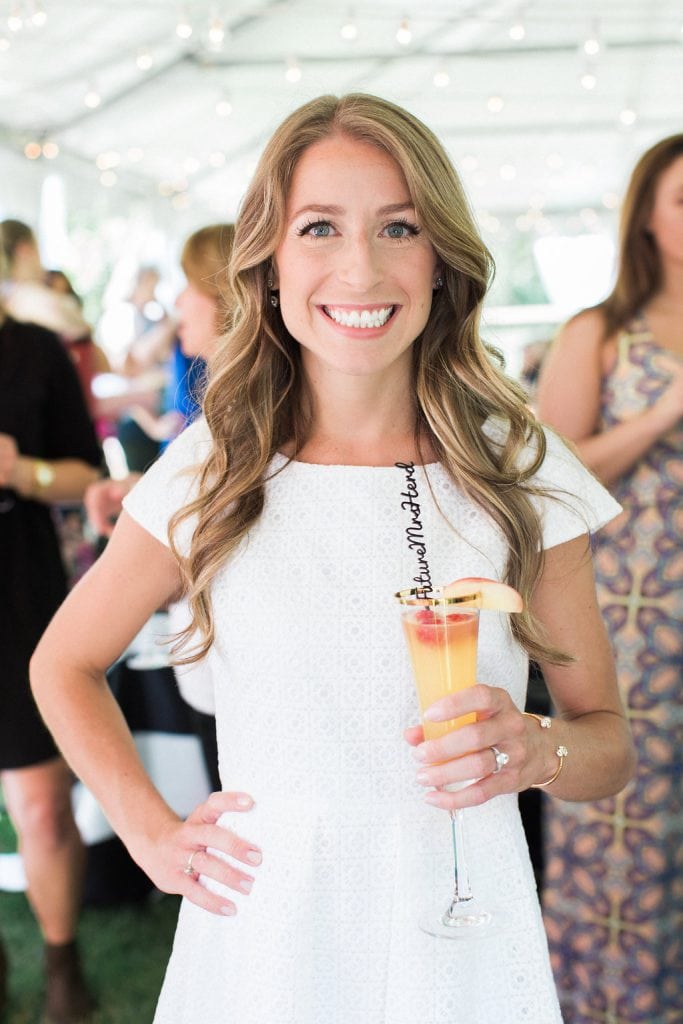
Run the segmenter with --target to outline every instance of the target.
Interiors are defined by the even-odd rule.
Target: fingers
[[[249,894],[255,881],[254,869],[262,863],[262,852],[256,845],[226,826],[216,823],[225,812],[246,812],[255,805],[249,794],[236,792],[218,792],[213,794],[183,822],[176,822],[155,846],[154,855],[155,862],[148,867],[148,873],[162,891],[178,893],[197,905],[213,913],[231,916],[237,912],[237,905],[230,897],[230,890],[245,896]]]
[[[480,684],[469,689],[443,698],[426,710],[425,719],[435,721],[447,721],[475,711],[478,721],[453,730],[438,739],[420,741],[417,727],[406,731],[405,738],[414,748],[412,752],[417,762],[417,782],[426,789],[425,800],[432,805],[450,810],[480,804],[494,796],[526,788],[522,780],[523,770],[529,757],[525,720],[505,690]],[[444,788],[469,782],[467,786],[458,785],[455,792]]]

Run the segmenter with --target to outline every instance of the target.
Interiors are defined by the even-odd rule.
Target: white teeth
[[[388,320],[394,309],[393,305],[373,310],[344,310],[325,306],[324,309],[328,316],[340,325],[358,328],[375,328],[383,326]]]

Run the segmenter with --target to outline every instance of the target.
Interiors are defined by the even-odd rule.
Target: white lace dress
[[[426,804],[402,730],[419,719],[413,684],[393,594],[417,575],[416,561],[405,540],[409,514],[401,505],[406,473],[396,468],[330,466],[290,463],[277,456],[261,518],[212,586],[217,642],[209,657],[214,681],[221,778],[225,789],[247,791],[256,801],[252,812],[224,816],[223,823],[259,845],[264,855],[250,896],[230,895],[238,905],[237,916],[223,919],[184,901],[154,1024],[553,1024],[560,1020],[534,881],[515,796],[502,796],[467,812],[468,855],[474,892],[498,914],[486,937],[469,941],[435,939],[416,926],[423,905],[436,899],[446,905],[452,886],[452,854],[448,814]],[[424,469],[415,471],[428,557],[435,583],[469,575],[502,578],[506,545],[497,527],[462,494],[437,463]],[[561,543],[612,518],[620,508],[557,440],[551,439],[541,478],[564,492],[565,502],[544,502],[545,546]],[[201,419],[179,437],[125,500],[127,512],[165,544],[169,514],[186,500],[193,466],[208,450],[208,429]],[[525,698],[528,659],[512,639],[505,615],[481,614],[478,679],[507,688],[520,708]]]

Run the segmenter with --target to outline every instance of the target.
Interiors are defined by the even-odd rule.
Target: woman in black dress
[[[49,504],[80,499],[87,485],[97,477],[101,455],[72,362],[56,335],[33,324],[15,322],[0,309],[0,599],[0,779],[8,811],[16,829],[28,886],[28,896],[46,942],[47,1021],[60,1024],[82,1019],[92,1003],[80,975],[74,941],[85,852],[71,812],[69,773],[36,709],[28,685],[28,662],[38,639],[66,592],[66,579]],[[0,1009],[5,994],[0,990]]]

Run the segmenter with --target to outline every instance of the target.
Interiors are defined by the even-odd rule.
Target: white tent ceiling
[[[460,168],[475,207],[484,216],[518,215],[528,210],[569,211],[613,206],[637,155],[657,138],[683,129],[683,4],[669,0],[375,0],[351,6],[329,0],[198,0],[180,5],[172,0],[15,0],[0,4],[0,145],[7,151],[42,153],[34,164],[91,179],[113,208],[122,209],[133,197],[161,201],[169,213],[188,210],[197,222],[232,217],[266,138],[285,114],[315,94],[356,90],[377,93],[407,106],[440,134]],[[401,21],[410,28],[411,41],[400,43],[396,36]],[[3,208],[11,206],[11,181],[4,180]],[[352,23],[357,37],[345,40],[340,30]]]

